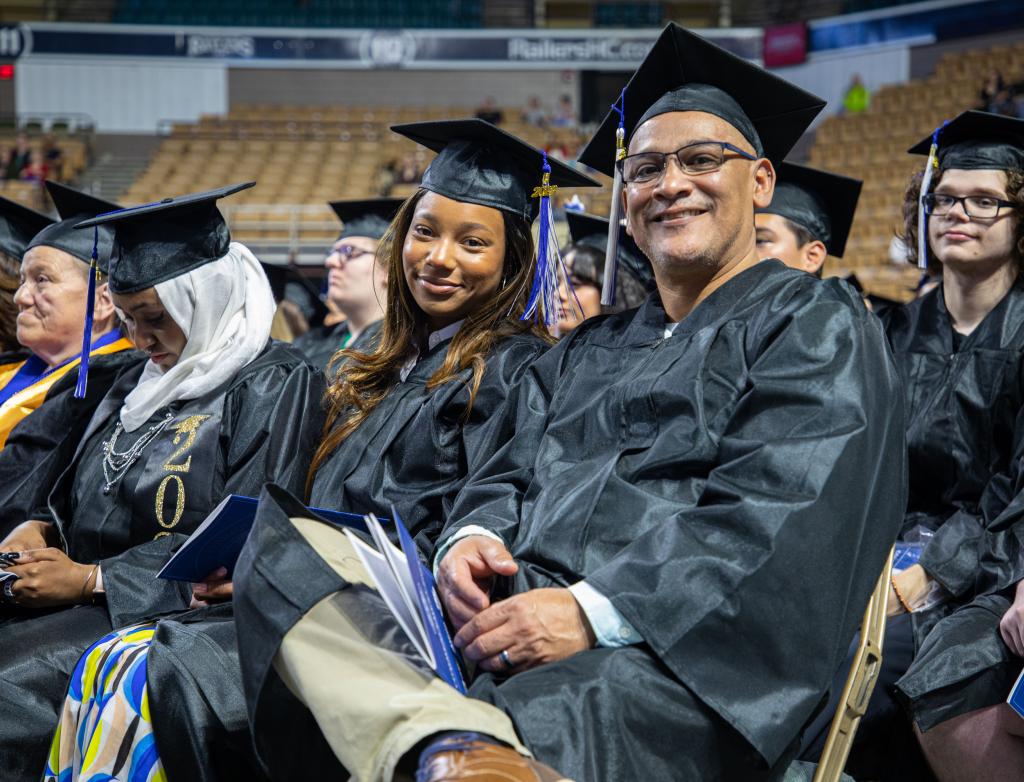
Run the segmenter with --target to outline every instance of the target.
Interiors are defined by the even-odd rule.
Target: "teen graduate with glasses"
[[[1003,702],[1022,667],[1021,599],[1024,564],[1021,547],[1024,434],[1024,174],[1024,121],[970,110],[938,130],[937,168],[930,193],[924,195],[929,263],[942,263],[942,282],[934,291],[891,315],[887,330],[903,377],[909,409],[910,498],[904,530],[919,524],[935,531],[918,564],[894,577],[889,612],[902,619],[908,610],[918,652],[895,688],[908,708],[929,763],[939,780],[1012,779],[1024,768],[1024,721]],[[944,599],[936,608],[921,607],[935,588]],[[934,139],[925,139],[910,151],[926,154]],[[908,203],[921,192],[917,182],[908,192]],[[907,227],[917,228],[912,210]]]
[[[273,663],[279,676],[310,705],[317,727],[350,774],[365,782],[399,779],[587,780],[780,779],[790,761],[802,726],[818,707],[856,627],[895,535],[902,506],[903,422],[895,375],[880,326],[850,289],[757,258],[753,212],[770,201],[775,175],[768,157],[782,158],[824,104],[819,99],[671,24],[626,87],[622,133],[630,153],[669,152],[706,139],[724,140],[751,155],[694,177],[672,162],[656,187],[623,189],[628,230],[653,266],[658,289],[639,309],[586,321],[532,364],[515,389],[514,432],[457,495],[435,557],[440,595],[464,658],[476,667],[464,697],[403,655],[403,641],[351,558],[335,560],[333,590],[287,634]],[[618,120],[611,114],[581,156],[583,162],[611,174]],[[283,747],[299,737],[291,731],[274,739]]]

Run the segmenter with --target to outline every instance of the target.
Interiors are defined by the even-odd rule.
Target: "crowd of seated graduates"
[[[881,674],[845,769],[855,780],[968,780],[1024,778],[1024,719],[1006,701],[1024,665],[1024,276],[1024,119],[966,111],[911,149],[924,171],[907,183],[903,237],[912,260],[940,283],[908,304],[867,300],[847,281],[820,276],[826,256],[843,256],[861,182],[784,160],[825,102],[671,23],[623,91],[624,112],[611,111],[580,155],[580,162],[611,177],[623,195],[608,217],[566,210],[570,242],[557,251],[550,195],[599,185],[592,177],[478,117],[403,124],[392,130],[437,154],[412,197],[331,202],[342,228],[325,259],[326,295],[233,240],[217,203],[255,184],[243,183],[129,208],[47,181],[58,218],[0,201],[0,775],[7,780],[583,780],[776,780],[808,778],[820,757],[852,659],[863,609],[895,543],[920,556],[890,578]],[[401,518],[433,578],[461,666],[461,688],[442,680],[414,648],[347,531],[313,509]],[[156,576],[204,520],[230,494],[259,500],[241,553],[192,583]]]

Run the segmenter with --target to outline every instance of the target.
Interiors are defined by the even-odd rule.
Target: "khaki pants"
[[[288,632],[274,661],[275,668],[291,691],[310,709],[335,754],[357,782],[392,782],[399,760],[425,738],[443,731],[476,731],[495,738],[528,755],[507,715],[488,703],[463,696],[441,680],[417,670],[399,655],[372,644],[345,612],[340,592],[320,601]],[[349,585],[372,587],[372,583],[346,535],[336,528],[312,519],[292,518],[292,523],[316,551]]]

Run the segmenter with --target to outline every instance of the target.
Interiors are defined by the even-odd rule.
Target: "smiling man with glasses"
[[[665,30],[625,90],[623,133],[628,140],[624,193],[628,230],[652,262],[658,288],[639,308],[588,320],[526,368],[508,401],[515,433],[469,477],[454,502],[435,554],[438,590],[470,674],[467,698],[403,657],[400,633],[356,581],[312,610],[336,611],[345,634],[331,639],[376,687],[339,687],[317,724],[337,755],[367,769],[362,782],[479,780],[596,782],[702,780],[781,780],[795,752],[802,727],[821,704],[895,536],[903,505],[903,419],[896,378],[879,324],[853,290],[756,257],[753,209],[770,201],[775,173],[766,156],[783,157],[823,105],[819,99],[672,24]],[[614,164],[617,120],[609,116],[585,152],[582,161],[608,174]],[[317,641],[286,637],[274,662],[282,681],[293,681],[292,649]]]
[[[325,260],[328,276],[327,299],[334,308],[345,316],[345,320],[339,323],[317,327],[296,339],[295,344],[315,366],[326,368],[337,351],[349,348],[363,350],[369,348],[379,332],[385,304],[386,274],[375,262],[377,246],[402,202],[394,197],[363,200],[331,202],[331,206],[343,224],[343,229]]]

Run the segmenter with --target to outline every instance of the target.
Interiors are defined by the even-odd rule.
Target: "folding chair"
[[[836,782],[840,779],[851,749],[856,731],[865,712],[881,670],[882,650],[886,626],[886,611],[894,552],[890,550],[887,561],[869,600],[862,625],[860,641],[822,754],[813,778],[814,782]]]

